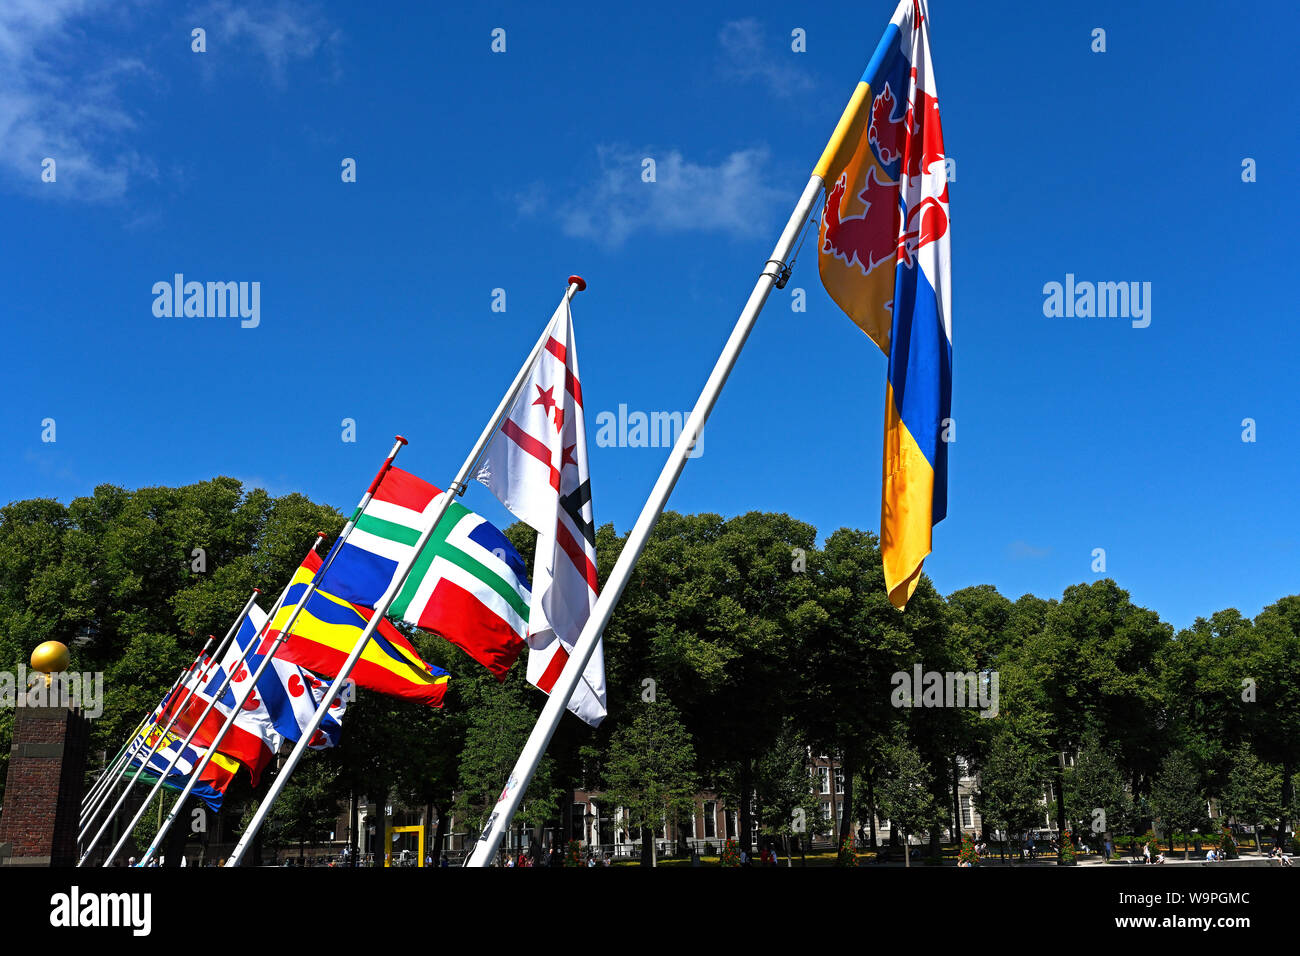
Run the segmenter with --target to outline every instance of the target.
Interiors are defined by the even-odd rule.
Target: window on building
[[[842,768],[837,768],[835,772],[835,793],[842,795],[844,792],[845,778]]]
[[[582,803],[572,803],[571,818],[570,839],[575,840],[586,840],[585,825],[585,819],[586,805]]]
[[[703,836],[707,839],[715,839],[717,835],[716,830],[716,801],[705,801],[703,805]]]
[[[831,801],[824,801],[822,805],[822,811],[823,819],[828,821],[832,819]]]
[[[738,811],[734,810],[729,810],[724,813],[726,839],[733,839],[737,837],[738,833]]]
[[[821,793],[825,795],[830,793],[830,768],[826,766],[822,766],[818,768],[820,781]]]
[[[970,828],[974,826],[973,818],[972,796],[964,794],[961,798],[962,822],[963,827]]]
[[[687,838],[693,838],[696,836],[695,827],[695,816],[692,808],[691,814],[681,816],[678,820],[679,832],[679,836]]]

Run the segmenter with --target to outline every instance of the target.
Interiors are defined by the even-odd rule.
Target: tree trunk
[[[1286,853],[1286,846],[1285,839],[1290,821],[1289,809],[1292,805],[1294,797],[1293,775],[1296,768],[1293,760],[1286,759],[1282,760],[1282,775],[1281,798],[1282,813],[1279,823],[1279,836],[1282,840],[1282,850]]]
[[[435,866],[440,866],[446,837],[446,815],[444,806],[434,803],[434,808],[437,815],[437,821],[433,837],[432,854]]]
[[[646,826],[641,827],[642,842],[641,865],[646,866],[655,866],[655,841],[653,828]]]
[[[877,810],[874,797],[874,774],[866,774],[866,780],[869,820],[870,844],[872,850],[878,850],[878,840],[876,820],[877,814]]]
[[[353,790],[350,795],[349,808],[349,858],[348,863],[349,867],[354,868],[358,865],[359,851],[359,841],[357,832],[359,821],[359,810],[357,793]]]
[[[747,755],[741,759],[739,782],[740,794],[738,846],[746,855],[747,860],[752,853],[751,833],[752,829],[751,809],[753,786],[753,776],[751,758]]]
[[[853,804],[853,778],[855,770],[855,762],[851,753],[846,751],[841,765],[845,783],[841,803],[841,818],[837,850],[853,832],[852,826],[851,811]]]
[[[905,868],[910,868],[910,842],[907,838],[908,834],[904,834],[903,845],[903,852],[905,863]],[[891,836],[894,828],[891,827]]]
[[[957,758],[954,754],[951,759],[951,778],[953,802],[954,840],[960,847],[963,834],[963,829],[960,805],[960,795],[959,772]]]
[[[1065,757],[1063,749],[1058,749],[1059,759],[1054,771],[1054,784],[1056,792],[1057,803],[1058,855],[1058,862],[1060,862],[1066,827],[1066,815],[1064,799],[1064,767]]]

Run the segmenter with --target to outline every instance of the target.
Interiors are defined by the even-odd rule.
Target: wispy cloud
[[[0,5],[0,170],[10,186],[44,198],[98,202],[120,199],[137,183],[159,178],[157,163],[144,151],[151,99],[164,82],[136,46],[128,50],[98,38],[117,35],[130,21],[119,0],[1,0]],[[215,70],[217,62],[253,59],[263,62],[273,84],[283,89],[291,64],[334,51],[340,35],[313,6],[292,0],[243,5],[227,0],[216,0],[185,19],[208,30],[208,51],[200,61],[200,69]],[[55,184],[41,182],[42,162],[47,157],[55,161]],[[188,46],[188,25],[174,42]],[[224,43],[227,56],[218,56],[213,44]]]
[[[1033,545],[1023,540],[1017,540],[1007,544],[1007,556],[1013,560],[1040,560],[1049,556],[1052,552],[1051,547],[1041,547]]]
[[[335,55],[341,35],[314,6],[289,0],[242,5],[228,0],[217,0],[198,9],[194,21],[208,32],[208,51],[214,58],[211,62],[218,62],[221,54],[238,47],[251,48],[265,63],[272,82],[282,90],[287,84],[288,69],[293,62],[311,60],[320,54]]]
[[[775,204],[783,198],[781,191],[769,185],[769,150],[762,148],[735,151],[715,165],[688,161],[679,150],[638,152],[621,147],[603,146],[598,148],[600,172],[593,184],[574,193],[575,198],[558,210],[561,226],[567,236],[592,239],[616,248],[634,233],[720,232],[737,236],[751,235],[770,216]],[[655,160],[655,181],[642,181],[645,158]]]
[[[723,55],[718,68],[724,76],[742,81],[759,81],[765,83],[776,96],[786,97],[812,90],[816,85],[813,78],[794,64],[789,58],[799,56],[791,51],[788,43],[783,45],[765,40],[760,22],[752,17],[726,23],[718,35]]]
[[[139,58],[104,49],[88,39],[83,27],[88,18],[112,9],[110,0],[6,0],[0,7],[0,150],[0,163],[17,183],[29,183],[32,191],[48,185],[41,195],[96,201],[119,198],[136,179],[157,177],[156,165],[130,145],[130,136],[138,128],[138,115],[124,104],[123,89],[151,78],[150,70]],[[42,161],[47,157],[55,159],[56,184],[41,183]]]

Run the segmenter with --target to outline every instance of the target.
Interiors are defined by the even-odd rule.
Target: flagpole
[[[287,586],[277,600],[263,627],[241,651],[231,672],[227,674],[220,688],[208,701],[202,713],[183,740],[177,745],[171,758],[118,841],[101,866],[109,867],[130,837],[135,827],[143,816],[153,798],[161,789],[193,739],[202,727],[218,701],[224,696],[233,680],[233,676],[258,644],[261,635],[282,604],[288,591]],[[202,769],[207,765],[205,761],[201,766],[192,766],[185,790],[186,797],[197,782]],[[232,636],[242,624],[261,590],[255,588],[243,614],[232,631]],[[184,707],[193,696],[193,691],[184,703],[177,708],[173,721],[178,718]],[[321,531],[313,545],[312,551],[323,535]],[[215,661],[219,664],[224,652],[215,656]],[[147,863],[147,857],[142,857],[140,865]],[[161,816],[161,804],[158,811]]]
[[[270,665],[289,630],[288,626],[266,654],[226,716],[221,728],[205,749],[200,759],[191,769],[187,781],[175,801],[165,821],[160,819],[158,829],[140,862],[141,867],[146,865],[179,815],[187,799],[249,699],[256,691],[260,679]],[[211,697],[203,713],[180,746],[167,770],[169,774],[181,754],[201,728],[218,701],[222,699],[234,680],[234,675],[244,664],[248,656],[257,652],[288,594],[290,587],[286,586],[259,631],[242,651],[233,668],[218,691]],[[313,553],[326,536],[324,532],[319,532],[308,553]],[[138,812],[137,818],[144,813],[149,801],[147,799]],[[289,625],[297,618],[296,608],[290,618]],[[310,586],[303,596],[311,593]]]
[[[204,657],[215,638],[210,634],[194,664],[182,671],[178,682],[183,682],[187,674],[191,673],[196,665],[203,661]],[[152,760],[167,732],[170,728],[170,722],[168,726],[149,749],[141,761],[142,767],[148,764],[148,760]],[[79,844],[85,838],[104,803],[101,803],[100,807],[90,814],[78,835]],[[137,757],[143,751],[147,741],[147,734],[135,748],[131,759]],[[128,793],[133,787],[135,782],[138,778],[138,774],[131,778],[127,785],[126,789]],[[163,701],[164,705],[175,691],[173,690]],[[105,804],[112,787],[109,792],[105,794]],[[192,689],[188,692],[192,694]]]
[[[816,172],[810,178],[733,329],[685,425],[602,590],[572,652],[550,694],[466,866],[485,867],[492,863],[520,802],[586,666],[639,559],[713,407],[774,285],[788,277],[789,257],[825,183]],[[843,134],[838,128],[832,144]]]
[[[109,788],[116,779],[123,766],[130,760],[138,748],[136,739],[151,720],[153,713],[152,711],[142,719],[115,756],[107,765],[83,801],[79,823],[83,824],[89,813],[93,811],[101,801],[104,791]],[[165,693],[157,710],[163,705],[184,679],[185,675],[198,663],[199,657],[189,667],[182,669],[178,677],[170,689]]]
[[[400,591],[420,554],[436,530],[455,497],[463,493],[487,446],[502,423],[527,380],[533,365],[549,339],[553,322],[549,321],[455,478],[438,497],[432,514],[413,550],[381,599],[316,711],[310,724],[279,771],[274,782],[227,861],[226,867],[238,867],[246,852],[284,788],[328,710],[331,701],[337,696],[379,624]],[[576,293],[587,288],[582,277],[572,275],[564,295],[564,302],[570,302]]]
[[[90,827],[103,809],[119,781],[125,777],[125,766],[142,751],[145,745],[145,738],[138,739],[153,717],[152,713],[143,719],[114,761],[115,773],[110,775],[106,769],[103,779],[107,780],[106,786],[98,790],[94,799],[82,812],[79,822],[78,844],[83,841]],[[198,662],[202,660],[203,651],[189,667],[182,668],[175,683],[162,700],[161,704],[165,704]],[[204,653],[211,641],[211,636],[204,647]]]
[[[140,778],[139,770],[130,779],[128,784],[106,817],[89,845],[80,857],[77,867],[81,867],[89,857]],[[140,770],[147,770],[148,761],[156,754],[180,715],[182,708],[193,696],[200,682],[196,679],[194,687],[188,688],[184,699],[174,707],[171,717],[146,756],[141,762]],[[223,653],[247,615],[259,592],[255,588],[219,646],[219,653]],[[137,815],[104,865],[108,865],[117,852],[130,836],[131,830],[139,820]],[[174,758],[172,763],[160,777],[141,808],[142,812],[175,762]],[[204,649],[211,643],[211,635]]]
[[[151,718],[147,714],[137,725],[112,760],[108,762],[100,775],[88,791],[81,804],[82,815],[83,819],[86,811],[97,799],[112,776],[112,772],[123,762],[126,755],[133,745],[136,738]],[[173,692],[183,678],[184,670],[170,689],[164,696],[163,701]]]
[[[369,503],[384,477],[390,469],[397,454],[408,441],[399,434],[384,463],[378,471],[354,512],[340,533],[326,559],[305,588],[274,644],[263,656],[262,661],[241,698],[226,719],[217,735],[208,746],[186,785],[141,860],[142,864],[147,863],[180,813],[185,800],[192,791],[200,775],[233,725],[248,696],[253,693],[260,679],[275,658],[281,646],[292,636],[294,624],[321,580],[355,527],[355,521]],[[299,742],[309,742],[323,718],[318,710],[316,720]],[[332,684],[330,691],[323,699],[322,708],[327,711],[336,695]],[[264,631],[274,622],[274,613],[268,618]],[[312,548],[313,552],[324,533],[320,533]]]

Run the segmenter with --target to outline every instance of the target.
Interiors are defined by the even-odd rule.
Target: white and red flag
[[[568,298],[564,299],[552,317],[545,345],[535,362],[528,381],[486,451],[477,476],[513,514],[538,532],[533,575],[529,623],[527,680],[549,694],[590,615],[598,593],[595,535],[581,386]],[[567,707],[593,727],[607,715],[603,643],[599,642]]]

